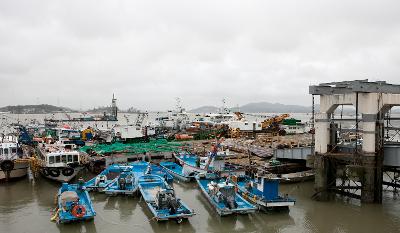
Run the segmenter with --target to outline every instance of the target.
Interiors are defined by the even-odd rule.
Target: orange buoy
[[[75,205],[72,209],[72,211],[71,212],[74,217],[81,218],[84,216],[85,216],[86,212],[86,208],[82,205]]]

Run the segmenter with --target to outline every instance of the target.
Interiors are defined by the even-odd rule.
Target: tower
[[[116,121],[117,119],[118,109],[116,103],[117,99],[114,97],[114,93],[113,92],[112,105],[112,116]]]

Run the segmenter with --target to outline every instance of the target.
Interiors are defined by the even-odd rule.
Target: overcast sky
[[[8,105],[45,103],[82,109],[109,104],[114,92],[121,108],[134,107],[149,110],[162,110],[174,108],[176,96],[181,98],[183,106],[190,109],[204,105],[221,106],[221,98],[226,98],[228,106],[264,101],[291,104],[311,105],[311,98],[308,94],[308,85],[323,82],[360,79],[383,80],[393,83],[400,83],[400,1],[338,1],[298,1],[257,1],[247,0],[237,1],[201,0],[197,1],[183,0],[140,1],[94,0],[36,1],[0,0],[0,106]]]

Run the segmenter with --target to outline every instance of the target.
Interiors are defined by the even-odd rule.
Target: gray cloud
[[[309,105],[308,85],[327,81],[357,79],[386,80],[393,83],[399,83],[400,59],[400,3],[396,1],[250,1],[52,1],[0,1],[0,105],[46,103],[82,108],[108,104],[112,93],[116,93],[122,109],[130,106],[151,110],[173,108],[175,96],[181,97],[185,107],[190,108],[202,105],[219,105],[222,98],[226,98],[229,106],[262,101]]]

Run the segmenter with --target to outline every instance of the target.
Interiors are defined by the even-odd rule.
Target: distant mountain
[[[0,108],[0,112],[9,112],[15,114],[38,114],[47,113],[66,112],[71,112],[72,110],[68,108],[55,106],[46,104],[41,104],[43,105],[23,105],[11,106],[7,106]]]
[[[92,113],[102,113],[107,112],[105,113],[111,112],[111,107],[109,106],[102,106],[98,107],[95,107],[91,109],[87,110],[87,112]]]
[[[238,108],[232,108],[229,110],[234,111],[238,111],[250,113],[260,113],[264,112],[273,113],[287,113],[285,112],[307,113],[312,111],[312,107],[310,106],[292,105],[288,105],[277,103],[261,102],[257,102],[259,103],[250,103],[242,106]],[[213,113],[217,112],[221,109],[220,108],[212,106],[205,106],[190,110],[189,112],[196,113]],[[320,107],[316,105],[316,112],[319,108]]]
[[[189,111],[189,112],[194,113],[214,113],[218,112],[220,108],[213,106],[204,106],[190,110]]]
[[[244,105],[240,107],[240,111],[245,112],[253,113],[258,112],[265,112],[282,113],[291,112],[302,113],[311,112],[312,110],[310,105],[310,107],[297,105],[288,105],[277,103],[261,102],[257,102],[259,103],[251,103]]]

